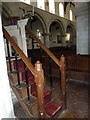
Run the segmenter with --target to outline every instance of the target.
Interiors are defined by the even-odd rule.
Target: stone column
[[[26,39],[25,26],[27,24],[28,18],[26,19],[19,20],[17,24],[18,24],[18,28],[20,29],[21,38],[22,44],[22,49],[26,56],[27,56],[27,44]]]
[[[49,37],[50,35],[49,30],[48,28],[47,33],[45,33],[45,43],[46,47],[50,48],[50,41]]]
[[[76,5],[75,13],[77,18],[77,27],[76,25],[77,31],[77,54],[80,54],[78,53],[83,54],[89,54],[89,47],[88,42],[89,44],[88,33],[88,27],[89,29],[88,22],[88,2],[77,2]]]
[[[45,43],[46,47],[50,48],[50,44],[49,35],[48,34],[50,33],[46,33],[45,39]]]
[[[62,43],[61,44],[62,46],[66,46],[66,35],[65,32],[62,36]]]

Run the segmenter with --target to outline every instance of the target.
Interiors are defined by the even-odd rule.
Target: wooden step
[[[33,118],[33,116],[29,110],[26,104],[25,103],[24,100],[25,100],[25,98],[23,99],[21,98],[20,92],[18,91],[18,88],[16,86],[12,86],[12,84],[10,84],[11,85],[11,87],[13,90],[17,98],[17,97],[20,104],[21,104],[22,108],[25,112],[27,116],[27,118],[31,118],[32,117]],[[27,98],[27,97],[26,98]]]
[[[52,91],[45,89],[44,92],[44,104],[46,104],[52,100]]]
[[[52,91],[45,89],[44,90],[44,102],[46,114],[51,117],[55,116],[58,112],[59,111],[60,111],[62,107],[60,107],[62,106],[52,101]],[[30,81],[31,89],[31,94],[36,97],[37,97],[36,86],[36,82],[35,84],[34,80],[30,80],[29,83]]]
[[[45,89],[44,92],[44,103],[46,114],[51,117],[54,117],[58,112],[59,111],[60,111],[62,107],[60,107],[62,106],[52,101],[52,91]],[[34,77],[30,71],[29,70],[27,71],[28,75],[27,73],[28,77],[28,82],[30,86],[29,87],[32,97],[34,96],[34,100],[37,96],[36,88],[36,84],[34,80]],[[38,116],[38,112],[37,99],[36,102],[32,100],[30,101],[26,100],[27,102],[25,102],[26,105],[29,111],[32,115],[32,116],[37,118]],[[17,88],[20,95],[23,100],[28,99],[27,98],[27,89],[25,81],[25,72],[24,69],[21,73],[21,78],[23,82],[24,80],[24,82],[21,86],[20,88],[16,87]],[[16,78],[18,77],[14,78],[14,79],[18,79]],[[16,81],[15,84],[17,83]]]
[[[23,81],[20,85],[20,88],[17,84],[15,87],[17,90],[22,99],[28,98],[27,97],[27,86]]]
[[[13,71],[9,73],[9,78],[10,76],[11,80],[10,82],[13,84],[11,85],[16,85],[18,81],[17,72],[19,71]],[[19,77],[21,82],[21,72],[19,72]]]
[[[35,97],[31,96],[30,95],[30,100],[28,100],[28,98],[23,99],[23,101],[26,105],[29,111],[33,116],[34,118],[34,116],[37,112],[38,111],[37,100]]]
[[[51,102],[52,96],[52,91],[47,89],[44,89],[44,100],[45,104],[49,102],[50,100]],[[34,97],[37,97],[37,93],[36,84],[34,80],[29,80],[29,84],[31,85],[30,89],[31,93]]]
[[[58,112],[61,110],[62,106],[52,101],[46,105],[45,108],[46,114],[50,116],[50,117],[54,117],[57,113]]]
[[[7,71],[10,72],[10,67],[8,59],[7,62]],[[13,72],[15,70],[14,67],[12,59],[11,62],[11,66]]]

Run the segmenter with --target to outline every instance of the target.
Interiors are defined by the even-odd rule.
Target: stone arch
[[[45,44],[45,34],[47,31],[46,23],[45,22],[41,13],[40,15],[39,13],[35,11],[34,16],[32,16],[28,19],[27,26],[30,27],[33,33]],[[34,44],[35,48],[39,48],[39,45],[36,43]],[[30,39],[27,35],[28,40],[29,40],[28,45],[30,41],[29,38]],[[29,47],[28,46],[28,48],[29,48]]]
[[[73,32],[75,32],[75,28],[73,24],[70,23],[66,25],[68,26],[66,27],[70,26],[73,30]]]
[[[30,20],[31,19],[33,19],[33,17],[36,17],[39,21],[40,19],[41,24],[42,23],[44,30],[45,34],[47,30],[47,29],[45,21],[43,18],[44,18],[42,14],[41,13],[37,13],[36,10],[34,16],[32,16],[32,18],[30,18],[28,20],[27,25]]]
[[[42,23],[44,28],[45,34],[47,32],[47,28],[44,16],[40,13],[36,13],[35,15],[37,16]]]
[[[66,29],[66,33],[69,33],[70,35],[70,44],[69,42],[70,46],[75,45],[76,37],[76,33],[74,25],[72,25],[71,23],[67,25]]]
[[[65,9],[66,9],[65,12],[65,14],[66,12],[65,17],[70,20],[70,9],[72,12],[73,13],[75,6],[73,3],[67,3],[67,5]],[[76,20],[75,19],[74,14],[72,14],[72,21]]]
[[[52,22],[56,21],[54,22],[57,22],[61,27],[64,35],[65,33],[64,23],[59,19],[57,18],[53,18],[55,19],[51,19],[48,24],[48,25],[50,29],[50,24],[51,26]]]
[[[53,20],[49,26],[50,39],[49,37],[49,39],[52,47],[55,46],[61,45],[59,46],[63,45],[64,41],[64,39],[63,39],[65,35],[65,32],[64,27],[60,20],[56,19],[54,20]]]

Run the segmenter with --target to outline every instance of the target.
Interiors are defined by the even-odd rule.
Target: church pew
[[[81,82],[88,83],[88,81],[90,78],[90,71],[89,67],[90,61],[90,56],[88,55],[75,55],[71,56],[68,56],[66,59],[66,69],[67,79],[70,80],[75,80]]]

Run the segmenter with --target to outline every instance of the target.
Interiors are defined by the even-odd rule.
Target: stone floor
[[[80,83],[70,82],[68,82],[67,85],[67,109],[64,113],[59,116],[61,118],[88,118],[88,91],[87,86]]]

